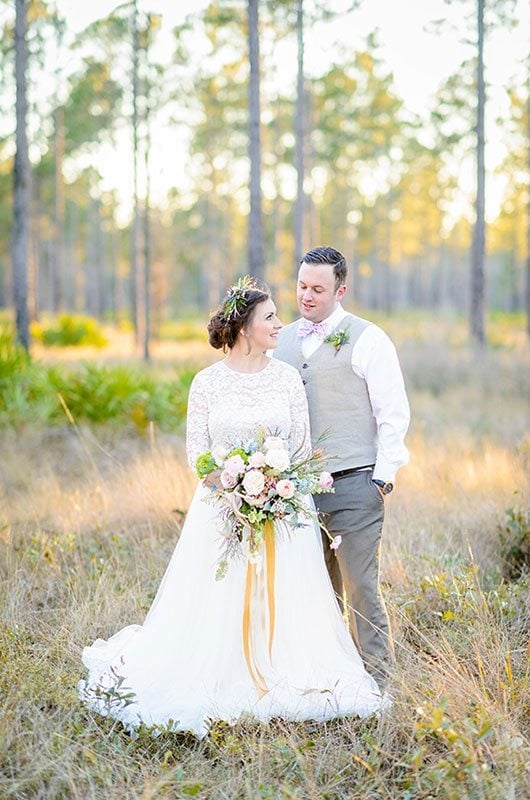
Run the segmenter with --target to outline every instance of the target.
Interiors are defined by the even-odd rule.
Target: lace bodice
[[[189,464],[193,469],[198,455],[216,446],[233,447],[251,438],[259,425],[265,426],[272,434],[281,436],[288,442],[291,455],[299,450],[310,451],[310,433],[307,400],[299,373],[292,366],[272,358],[265,368],[257,373],[251,374],[236,372],[221,361],[199,372],[193,380],[189,395],[187,421],[187,451]]]

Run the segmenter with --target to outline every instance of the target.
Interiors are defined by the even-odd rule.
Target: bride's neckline
[[[226,369],[230,372],[240,376],[247,376],[251,377],[253,376],[260,375],[266,371],[269,367],[273,359],[269,357],[269,359],[265,366],[261,369],[255,372],[244,372],[233,368],[228,365],[224,359],[217,363],[219,363]]]

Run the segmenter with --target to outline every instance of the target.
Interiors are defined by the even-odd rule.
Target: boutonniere
[[[350,331],[347,329],[339,329],[334,331],[324,339],[325,342],[331,344],[335,348],[336,354],[340,351],[341,347],[349,341],[350,337]]]

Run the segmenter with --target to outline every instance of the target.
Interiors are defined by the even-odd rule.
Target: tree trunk
[[[139,70],[139,54],[138,1],[134,0],[132,14],[132,124],[133,146],[133,217],[131,233],[131,261],[130,284],[130,294],[131,312],[136,344],[140,342],[139,307],[139,288],[140,284],[139,273],[139,246],[140,220],[138,194],[138,151],[139,147],[138,124]]]
[[[64,198],[63,176],[62,172],[64,155],[64,111],[61,106],[57,106],[54,116],[54,257],[52,267],[52,308],[55,313],[63,310],[64,306]]]
[[[107,306],[107,287],[106,274],[107,270],[106,257],[104,247],[104,241],[103,222],[101,210],[101,202],[98,198],[94,205],[94,217],[95,229],[94,233],[95,255],[95,262],[94,266],[96,275],[96,315],[99,320],[104,319]]]
[[[85,292],[85,312],[92,316],[97,317],[98,293],[97,254],[95,208],[96,201],[90,196],[87,214],[87,235],[84,288]]]
[[[297,191],[294,210],[295,267],[296,275],[303,253],[303,237],[305,201],[304,192],[304,149],[305,145],[304,126],[304,37],[303,0],[298,0],[296,29],[297,35],[298,68],[297,77],[297,89],[295,119],[295,166],[297,174]]]
[[[485,145],[484,133],[485,101],[484,66],[484,0],[477,0],[477,40],[478,44],[477,61],[477,113],[476,130],[477,142],[476,157],[477,175],[476,218],[473,236],[471,259],[471,334],[477,344],[484,345],[486,340],[485,329],[485,306],[486,302],[485,283]]]
[[[276,102],[276,112],[274,116],[272,124],[273,132],[274,164],[273,176],[274,192],[274,197],[272,206],[271,223],[270,263],[272,264],[274,274],[276,278],[279,259],[279,242],[280,220],[280,205],[281,191],[278,166],[281,160],[280,151],[281,132],[280,117],[280,99],[278,95]]]
[[[16,318],[16,330],[18,339],[25,349],[29,351],[28,275],[29,201],[29,163],[26,125],[27,107],[26,82],[27,58],[26,25],[27,0],[16,0],[15,43],[16,118],[16,149],[14,163],[14,211],[12,244],[13,288]]]
[[[530,192],[528,192],[527,212],[526,245],[526,275],[525,298],[525,304],[527,319],[527,332],[529,340],[530,338]],[[528,170],[530,175],[530,76],[527,82],[527,123],[528,127],[527,134],[527,148]]]
[[[311,177],[311,168],[314,161],[314,154],[311,139],[309,132],[315,128],[316,121],[315,120],[314,99],[310,90],[305,87],[304,94],[305,114],[304,129],[304,178],[306,173]],[[302,243],[305,241],[311,242],[320,241],[320,210],[313,201],[311,192],[312,182],[309,194],[304,191],[303,195],[304,201],[305,235],[302,232]]]
[[[150,361],[151,313],[151,238],[150,215],[150,180],[149,161],[151,141],[149,122],[149,110],[148,96],[149,92],[147,90],[146,97],[145,122],[146,128],[145,150],[144,154],[145,164],[146,186],[144,214],[144,293],[144,308],[143,353],[145,361]]]
[[[119,267],[119,250],[118,235],[113,220],[111,220],[108,244],[112,299],[112,320],[117,325],[121,320],[121,306],[122,302],[121,289],[121,281]]]
[[[392,254],[391,250],[392,244],[392,215],[393,195],[392,188],[389,188],[385,198],[384,240],[384,248],[382,272],[382,306],[386,314],[390,313],[392,309],[392,275],[391,264]]]
[[[28,310],[30,320],[38,320],[42,306],[41,291],[41,272],[42,250],[40,223],[40,196],[39,182],[35,180],[35,176],[30,171],[29,175],[30,183],[29,193],[30,213],[30,231],[29,242],[30,256],[28,264]]]
[[[72,297],[71,308],[76,312],[80,313],[83,309],[85,304],[84,295],[84,285],[85,277],[83,267],[83,260],[79,248],[79,242],[81,238],[80,227],[80,216],[78,204],[72,201],[70,208],[68,231],[68,246],[69,260],[72,278]]]
[[[250,70],[249,93],[249,146],[250,168],[250,209],[248,231],[248,265],[250,273],[258,279],[264,279],[265,269],[262,210],[261,177],[260,118],[260,74],[259,51],[259,23],[258,0],[248,0],[248,35]]]

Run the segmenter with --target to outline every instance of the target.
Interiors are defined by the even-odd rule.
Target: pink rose
[[[277,482],[276,486],[276,490],[279,496],[286,499],[293,497],[295,491],[295,487],[292,481],[284,479]]]
[[[220,479],[222,486],[226,489],[234,488],[237,482],[237,478],[228,471],[224,470],[220,475]]]
[[[342,536],[338,535],[334,537],[330,543],[330,549],[335,550],[339,547],[342,541]]]
[[[319,486],[323,489],[328,489],[332,488],[334,481],[332,476],[328,471],[324,471],[320,473],[319,480]]]
[[[259,468],[264,466],[266,462],[265,461],[265,456],[261,451],[257,451],[250,456],[249,461],[249,466],[253,468]]]
[[[225,460],[224,467],[224,471],[236,478],[245,471],[245,463],[239,454],[231,457]]]

